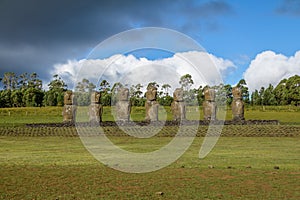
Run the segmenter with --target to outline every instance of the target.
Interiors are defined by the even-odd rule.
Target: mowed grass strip
[[[220,138],[217,144],[210,154],[204,159],[198,159],[198,153],[204,138],[196,138],[191,146],[180,159],[163,169],[153,172],[141,174],[124,173],[108,168],[93,158],[84,147],[79,138],[55,137],[2,137],[0,139],[0,199],[300,199],[300,180],[300,142],[300,138],[250,137],[232,137]],[[140,139],[128,137],[114,137],[110,139],[117,145],[123,149],[138,152],[151,151],[169,142],[171,138],[165,137],[157,137],[146,139]],[[156,193],[163,191],[163,195]],[[280,169],[274,169],[275,165]]]
[[[33,107],[27,107],[25,108],[0,108],[0,126],[23,126],[27,123],[61,123],[63,118],[62,117],[62,113],[63,107],[43,107],[39,108]],[[286,106],[280,106],[276,107],[272,106],[265,106],[264,109],[261,107],[250,107],[245,108],[245,116],[246,120],[279,120],[281,125],[300,125],[300,108],[296,107]],[[203,112],[202,107],[187,107],[187,120],[203,120]],[[131,113],[131,119],[136,121],[140,121],[144,120],[145,116],[145,107],[133,107]],[[173,120],[170,107],[166,106],[165,107],[161,106],[159,110],[159,120]],[[113,107],[104,107],[103,117],[102,117],[104,121],[114,121],[113,113],[115,108]],[[88,107],[78,107],[78,121],[88,121]],[[227,107],[225,120],[232,120],[232,114],[230,108],[231,107]]]

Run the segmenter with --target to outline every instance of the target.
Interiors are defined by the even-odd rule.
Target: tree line
[[[266,88],[261,86],[260,90],[256,90],[252,93],[251,97],[252,101],[251,102],[252,105],[294,105],[299,106],[300,104],[300,75],[296,75],[291,77],[290,78],[281,80],[277,86],[275,87],[271,84]]]
[[[60,106],[64,106],[64,93],[68,88],[64,81],[58,75],[54,75],[52,80],[48,85],[49,90],[43,90],[43,84],[36,73],[24,73],[18,76],[12,72],[7,72],[0,80],[3,84],[3,88],[0,92],[0,107],[17,107]],[[261,87],[261,90],[256,90],[250,95],[246,82],[243,78],[238,82],[237,86],[241,88],[244,102],[249,105],[300,105],[300,76],[296,75],[287,79],[283,79],[276,87],[270,84],[267,88]],[[146,85],[139,84],[128,86],[118,82],[111,85],[107,80],[102,80],[98,86],[101,96],[101,103],[105,106],[115,105],[116,101],[116,93],[118,88],[123,87],[128,87],[130,92],[130,101],[132,106],[144,106],[146,99],[145,94],[143,90],[152,85],[158,88],[157,99],[160,105],[166,106],[170,106],[173,100],[173,96],[169,93],[173,88],[167,83],[159,85],[157,82],[151,82]],[[185,102],[189,105],[202,105],[204,98],[203,92],[207,86],[200,86],[197,88],[192,88],[194,82],[190,74],[185,74],[180,78],[179,83],[184,92]],[[82,106],[90,105],[90,96],[91,92],[96,90],[97,86],[85,78],[76,84],[75,90],[76,104]],[[223,102],[230,106],[233,99],[232,92],[232,86],[228,84],[222,84],[215,86],[210,86],[216,90],[216,101]]]

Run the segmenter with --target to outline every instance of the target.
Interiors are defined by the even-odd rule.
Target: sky
[[[245,79],[251,91],[258,89],[262,86],[266,87],[270,84],[276,85],[282,79],[300,73],[300,0],[268,0],[262,1],[254,0],[250,1],[228,0],[200,0],[196,1],[168,0],[137,1],[139,0],[118,1],[114,0],[104,1],[89,0],[85,1],[69,0],[65,1],[31,0],[22,1],[12,0],[0,0],[0,78],[6,72],[12,71],[18,74],[36,72],[46,85],[55,73],[65,78],[68,85],[70,86],[80,71],[90,71],[87,69],[80,69],[80,64],[89,57],[98,44],[119,33],[137,28],[150,27],[157,27],[171,29],[188,36],[200,45],[207,51],[207,55],[216,65],[220,72],[224,83],[235,85],[241,78]],[[175,67],[174,74],[178,76],[185,72],[193,73],[193,71],[184,71],[182,67],[178,67],[178,57],[187,55],[194,58],[202,56],[201,52],[190,51],[192,52],[138,51],[124,55],[119,55],[118,60],[119,64],[111,67],[109,76],[104,76],[110,81],[123,80],[125,76],[131,76],[133,70],[138,75],[135,65],[144,66],[154,66],[153,70],[160,71],[163,65]],[[100,67],[107,61],[116,58],[117,54],[102,57],[91,62]],[[173,73],[171,67],[163,73]],[[146,67],[139,69],[149,74]],[[200,78],[194,81],[201,85]],[[141,80],[145,80],[145,76],[140,76]],[[120,77],[123,72],[124,77]],[[198,78],[195,74],[194,79]]]

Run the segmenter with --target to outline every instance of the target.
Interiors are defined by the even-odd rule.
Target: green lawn
[[[296,109],[292,110],[287,108],[276,109],[272,108],[247,108],[245,112],[246,119],[278,119],[282,125],[254,126],[225,126],[221,137],[211,152],[203,159],[198,158],[199,150],[203,141],[203,137],[196,137],[193,143],[183,156],[167,167],[160,170],[148,173],[136,174],[120,172],[105,166],[98,161],[86,150],[76,132],[75,128],[70,127],[58,128],[54,127],[36,128],[23,127],[25,123],[36,123],[61,122],[61,107],[48,107],[44,108],[24,108],[0,109],[0,199],[141,199],[300,199],[300,138],[299,134],[300,112]],[[148,139],[139,139],[127,136],[117,137],[112,133],[109,137],[114,144],[126,150],[134,152],[146,152],[158,149],[173,139],[172,137],[152,137]],[[142,120],[144,116],[144,108],[134,108],[132,118],[136,120]],[[105,107],[104,120],[113,120],[109,109]],[[190,108],[188,115],[189,119],[196,119],[195,108]],[[167,119],[171,119],[169,108],[166,108],[167,112],[163,113]],[[109,132],[116,132],[118,129],[108,128]],[[227,111],[227,119],[230,119],[231,113]],[[201,132],[205,133],[205,128],[200,126]],[[163,196],[157,193],[163,191]],[[277,136],[275,137],[261,137],[263,136]],[[280,169],[273,169],[276,165]],[[84,108],[81,112],[85,113]],[[167,131],[172,132],[171,128]]]
[[[153,172],[142,174],[133,174],[120,172],[106,167],[92,157],[83,146],[79,138],[53,137],[0,137],[0,158],[1,162],[0,181],[0,199],[161,199],[288,199],[300,199],[300,138],[275,138],[241,137],[237,138],[231,137],[221,138],[211,153],[204,159],[198,159],[199,148],[202,142],[202,138],[197,138],[187,152],[178,160],[166,168]],[[155,148],[161,144],[168,142],[171,138],[153,138],[145,140],[123,137],[117,137],[112,140],[124,149],[136,151]],[[215,167],[209,170],[209,164]],[[162,191],[164,195],[155,194]],[[274,169],[274,166],[279,166],[279,169]]]
[[[62,122],[62,107],[43,107],[39,108],[0,108],[0,126],[21,126],[27,123],[58,123]],[[296,125],[300,125],[300,109],[297,107],[284,106],[278,107],[271,106],[267,107],[267,106],[262,109],[262,107],[250,107],[245,109],[245,118],[248,120],[263,119],[268,120],[275,119],[279,120],[281,124]],[[187,107],[187,119],[194,120],[203,119],[203,113],[202,108],[192,107]],[[141,121],[139,120],[144,120],[145,115],[145,111],[144,107],[133,107],[132,109],[131,116],[132,120]],[[170,107],[165,107],[161,106],[159,112],[159,119],[161,120],[165,119],[168,120],[172,120],[172,116],[171,112]],[[113,121],[114,119],[112,113],[114,108],[108,107],[104,107],[103,120],[106,121]],[[88,120],[88,107],[82,107],[78,109],[78,115],[84,119],[81,121]],[[226,119],[229,120],[231,119],[231,112],[229,108],[226,113]]]

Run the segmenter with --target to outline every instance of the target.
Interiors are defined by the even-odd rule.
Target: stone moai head
[[[73,92],[68,90],[68,91],[65,92],[64,97],[64,104],[67,105],[72,105],[73,103],[73,96],[74,98]]]
[[[147,101],[152,101],[156,100],[157,94],[157,88],[154,86],[150,86],[147,88],[146,97]]]
[[[232,90],[233,98],[236,99],[242,99],[242,91],[240,87],[234,87]]]
[[[118,101],[128,101],[129,97],[129,89],[127,88],[118,88],[117,93],[117,97]]]
[[[205,88],[204,91],[205,100],[208,101],[215,101],[215,90],[210,88]]]
[[[183,89],[181,88],[176,88],[173,94],[174,101],[180,102],[184,101],[183,96]]]
[[[101,93],[96,91],[94,91],[93,93],[92,91],[91,98],[91,104],[100,104],[101,97]]]

